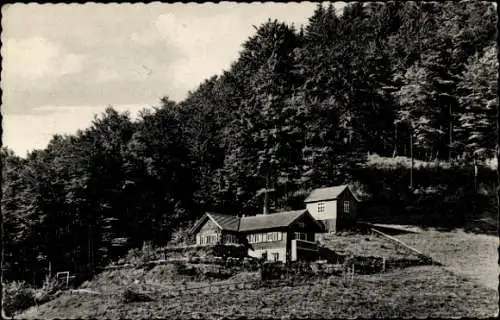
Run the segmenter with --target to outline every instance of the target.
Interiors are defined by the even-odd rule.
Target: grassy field
[[[434,230],[428,230],[418,234],[402,234],[395,237],[409,245],[414,247],[426,254],[430,256],[435,260],[440,262],[449,270],[457,274],[469,278],[484,286],[498,291],[499,280],[498,279],[499,274],[498,253],[499,241],[497,236],[478,234],[466,233],[460,230],[452,232],[442,232]]]
[[[365,317],[483,317],[494,316],[498,311],[496,293],[473,282],[458,277],[439,267],[430,266],[403,269],[375,275],[356,276],[352,283],[343,282],[340,278],[331,285],[320,282],[307,286],[249,289],[228,292],[196,293],[170,298],[157,294],[152,302],[123,303],[120,298],[122,289],[110,296],[72,295],[66,294],[38,308],[33,308],[22,314],[23,318],[144,318],[156,317],[179,318],[207,318],[211,319],[227,317],[318,318],[340,318],[360,316]]]
[[[201,289],[182,296],[173,297],[168,295],[171,290],[181,286],[196,287],[207,283],[179,280],[174,274],[171,266],[157,266],[150,270],[138,269],[115,270],[104,272],[82,287],[100,292],[100,295],[64,293],[56,299],[38,307],[34,307],[21,314],[22,318],[149,318],[153,317],[180,318],[296,318],[398,317],[492,317],[498,314],[498,291],[494,284],[498,269],[496,250],[499,241],[495,237],[458,232],[441,232],[429,230],[418,234],[404,234],[395,236],[446,265],[445,267],[435,266],[422,266],[391,270],[384,273],[368,275],[356,275],[352,282],[341,277],[333,277],[326,281],[317,281],[309,285],[288,287],[227,290]],[[394,257],[408,257],[409,253],[387,240],[375,235],[345,235],[337,238],[325,239],[325,243],[335,249],[362,255]],[[129,287],[149,292],[154,301],[127,303],[122,300],[123,292]],[[226,281],[257,279],[257,273],[242,273]]]
[[[439,231],[431,229],[425,230],[420,229],[420,233],[408,233],[396,235],[394,237],[443,264],[446,269],[461,276],[467,277],[485,287],[497,290],[499,283],[498,277],[500,269],[498,264],[499,258],[498,253],[499,241],[497,236],[469,233],[459,230],[448,232]],[[352,235],[338,236],[324,239],[323,243],[333,250],[360,255],[398,258],[400,259],[417,257],[414,253],[376,234],[350,234]]]
[[[330,249],[342,254],[352,254],[358,256],[371,256],[397,259],[416,258],[416,255],[412,252],[399,246],[396,246],[394,243],[375,234],[364,234],[348,233],[350,234],[328,235],[321,237],[320,242]]]

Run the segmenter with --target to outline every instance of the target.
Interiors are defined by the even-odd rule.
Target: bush
[[[125,303],[140,302],[146,302],[153,301],[153,298],[148,295],[148,294],[140,292],[135,291],[130,288],[127,288],[123,293],[122,298],[123,296],[123,300]]]
[[[35,290],[24,282],[14,281],[15,282],[4,283],[2,284],[3,302],[3,307],[6,315],[11,316],[15,313],[26,309],[34,305],[35,305]]]

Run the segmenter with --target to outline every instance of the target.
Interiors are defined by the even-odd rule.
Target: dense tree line
[[[223,74],[206,80],[183,101],[176,103],[165,97],[153,111],[143,111],[136,122],[110,108],[94,120],[90,127],[73,135],[54,136],[46,149],[30,152],[25,160],[2,148],[2,213],[4,217],[4,251],[7,278],[38,279],[50,265],[53,270],[90,271],[147,240],[164,245],[176,229],[208,210],[234,214],[254,214],[260,212],[262,187],[275,189],[272,197],[274,208],[294,207],[311,188],[352,181],[351,169],[362,163],[369,152],[384,156],[411,156],[424,161],[441,160],[464,164],[493,158],[496,141],[497,78],[496,9],[489,3],[473,1],[457,2],[416,2],[350,3],[341,15],[331,6],[319,5],[304,28],[297,29],[278,21],[268,21],[257,27],[254,35],[243,43],[239,58]]]

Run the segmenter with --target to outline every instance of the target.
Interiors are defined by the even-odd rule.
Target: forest
[[[460,223],[467,222],[463,210],[497,212],[495,169],[488,165],[496,157],[498,100],[497,13],[492,3],[475,1],[447,2],[398,2],[381,3],[349,3],[341,14],[331,5],[319,4],[306,25],[300,28],[274,20],[264,21],[242,45],[238,59],[225,71],[204,81],[181,102],[172,101],[166,94],[153,109],[144,109],[136,120],[109,107],[86,128],[71,135],[55,135],[45,149],[31,151],[25,159],[2,147],[3,279],[37,282],[50,270],[91,274],[99,267],[148,241],[160,246],[183,235],[181,230],[206,211],[250,215],[262,212],[262,188],[272,188],[272,210],[297,207],[309,191],[316,187],[352,183],[363,200],[395,204],[400,215],[417,213]],[[430,164],[413,171],[411,183],[405,165],[388,170],[370,166],[368,160],[375,155],[388,161],[404,157]],[[475,165],[479,168],[478,187],[470,187]],[[477,201],[470,205],[474,193]]]

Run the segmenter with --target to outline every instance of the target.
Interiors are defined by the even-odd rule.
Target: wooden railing
[[[296,241],[296,244],[297,248],[303,249],[318,250],[318,247],[316,242],[309,241],[305,240],[295,239],[291,241]]]

